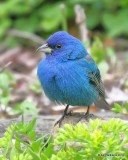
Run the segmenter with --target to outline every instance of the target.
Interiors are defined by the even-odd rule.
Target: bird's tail
[[[98,99],[100,100],[95,101],[95,103],[93,103],[97,106],[95,107],[101,108],[106,110],[110,110],[111,108],[107,101],[103,98]]]

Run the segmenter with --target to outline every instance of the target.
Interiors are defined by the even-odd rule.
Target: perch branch
[[[15,29],[11,29],[7,31],[9,32],[8,33],[9,35],[18,37],[28,39],[35,42],[40,44],[44,43],[45,40],[42,38],[34,34],[27,32],[20,31]]]
[[[8,63],[3,66],[0,70],[0,74],[1,73],[8,67],[12,64],[12,61],[9,61]]]
[[[76,16],[76,24],[78,25],[80,33],[81,39],[84,43],[85,42],[88,40],[88,30],[86,26],[86,22],[85,19],[86,21],[86,16],[83,8],[79,5],[75,5],[75,8],[74,8]]]
[[[128,71],[121,79],[119,84],[119,88],[121,88],[124,84],[127,79],[128,81]]]

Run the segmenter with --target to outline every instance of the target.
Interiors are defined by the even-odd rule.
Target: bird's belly
[[[52,71],[53,70],[49,70],[49,74],[47,72],[43,72],[42,74],[41,83],[45,93],[52,101],[56,101],[60,103],[67,104],[74,106],[90,106],[99,96],[99,95],[95,88],[89,84],[87,76],[85,70],[83,73],[83,70],[79,69],[79,70],[75,67],[69,70],[69,68],[61,68],[61,70],[54,70],[54,75]]]

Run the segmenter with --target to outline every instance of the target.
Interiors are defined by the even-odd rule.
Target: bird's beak
[[[42,53],[43,52],[47,54],[52,52],[52,48],[49,47],[47,43],[44,44],[37,49],[36,52],[37,53]]]

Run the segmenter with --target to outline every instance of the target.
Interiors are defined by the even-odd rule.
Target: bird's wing
[[[94,71],[90,71],[88,72],[89,78],[89,83],[95,87],[99,93],[100,96],[104,98],[105,97],[105,93],[104,86],[101,79],[100,73],[98,67],[96,73],[92,72]]]
[[[102,82],[99,69],[98,69],[96,64],[92,57],[88,54],[89,55],[86,55],[85,59],[89,66],[87,67],[89,68],[88,73],[89,79],[89,83],[95,87],[99,93],[100,96],[104,98],[105,97],[105,93],[104,86]]]
[[[100,99],[95,101],[96,102],[94,102],[97,107],[101,108],[101,107],[107,110],[111,109],[110,108],[109,104],[108,103],[105,99],[105,91],[104,86],[101,79],[100,73],[98,68],[97,67],[97,72],[94,74],[93,72],[89,72],[89,78],[90,76],[89,83],[95,87],[99,93],[100,97]]]
[[[89,55],[88,54],[85,58],[87,64],[88,62],[88,71],[89,83],[96,88],[97,91],[99,92],[100,98],[99,100],[95,101],[95,105],[98,107],[101,107],[102,105],[102,108],[109,110],[110,108],[109,104],[106,102],[105,97],[105,91],[104,86],[102,82],[100,72],[95,62],[91,56]]]

